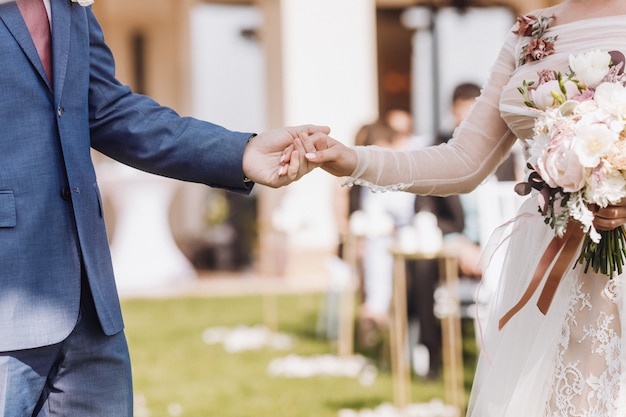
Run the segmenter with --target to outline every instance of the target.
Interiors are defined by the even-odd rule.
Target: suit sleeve
[[[102,30],[92,11],[88,7],[87,14],[89,29],[89,68],[90,72],[89,107],[91,146],[106,155],[123,163],[145,171],[164,176],[244,193],[250,193],[251,184],[245,182],[242,167],[243,152],[251,133],[235,132],[214,124],[187,117],[182,117],[170,108],[162,106],[148,97],[134,93],[115,78],[115,67],[113,55],[105,42]]]

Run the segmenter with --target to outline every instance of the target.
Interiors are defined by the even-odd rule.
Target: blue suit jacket
[[[37,347],[61,342],[72,331],[78,316],[82,267],[89,282],[102,328],[107,335],[122,331],[123,325],[113,273],[99,192],[90,153],[92,147],[122,162],[153,173],[247,193],[250,187],[244,182],[241,164],[243,151],[250,134],[230,131],[212,124],[182,117],[144,96],[134,94],[114,78],[114,60],[103,38],[103,33],[90,7],[83,7],[68,0],[51,0],[53,63],[53,89],[48,83],[41,63],[27,28],[14,1],[0,5],[0,352]]]

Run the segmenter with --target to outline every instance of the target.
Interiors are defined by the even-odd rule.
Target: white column
[[[291,125],[310,123],[329,125],[332,129],[331,136],[350,144],[361,124],[372,122],[378,116],[375,0],[268,0],[263,2],[265,22],[263,36],[268,64],[268,117],[270,126]],[[335,249],[337,242],[336,214],[333,208],[339,187],[337,179],[320,170],[281,191],[264,189],[262,213],[270,229],[286,232],[286,247],[277,248],[285,252],[288,273],[292,270],[316,275],[324,268],[323,257]],[[261,252],[277,251],[276,247],[268,245]]]
[[[433,58],[433,35],[431,28],[433,18],[431,9],[426,7],[414,7],[406,10],[402,17],[402,23],[407,27],[415,30],[413,37],[413,47],[412,64],[413,80],[412,103],[413,113],[417,134],[427,138],[431,142],[436,135],[435,114],[433,102],[436,91]]]

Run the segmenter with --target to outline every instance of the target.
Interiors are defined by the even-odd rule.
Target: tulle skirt
[[[554,232],[537,212],[536,200],[530,199],[523,204],[507,243],[506,251],[499,249],[493,259],[501,255],[502,262],[491,262],[487,272],[499,277],[490,301],[488,318],[480,322],[482,344],[468,411],[469,417],[564,417],[576,416],[619,417],[626,416],[626,379],[623,375],[626,356],[622,350],[626,333],[621,317],[624,306],[623,275],[610,280],[603,276],[583,272],[584,268],[573,259],[546,314],[542,313],[537,306],[541,286],[531,300],[499,330],[498,322],[518,301],[527,288],[545,250],[554,236]],[[498,268],[499,273],[494,273],[493,268]]]

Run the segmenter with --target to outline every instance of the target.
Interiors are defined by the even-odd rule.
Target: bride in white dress
[[[539,262],[555,233],[539,213],[536,195],[531,195],[523,206],[518,221],[524,223],[512,234],[498,289],[484,334],[484,340],[470,400],[468,415],[474,417],[626,417],[626,319],[625,274],[613,278],[588,272],[571,260],[546,315],[537,308],[537,293],[500,329],[497,323],[518,301],[528,287]],[[419,151],[396,152],[368,147],[347,147],[330,138],[315,144],[318,151],[307,154],[308,160],[335,175],[349,177],[348,182],[368,186],[376,190],[403,190],[421,194],[444,195],[469,192],[481,183],[504,159],[516,140],[532,138],[534,120],[518,89],[524,81],[537,80],[537,72],[542,69],[551,69],[567,73],[570,55],[595,50],[626,52],[626,0],[567,0],[558,5],[532,13],[535,17],[554,16],[543,36],[553,40],[553,51],[536,59],[519,59],[530,38],[511,31],[492,70],[491,75],[469,116],[448,144]],[[626,223],[626,202],[596,211],[594,224],[598,230],[610,230]]]

